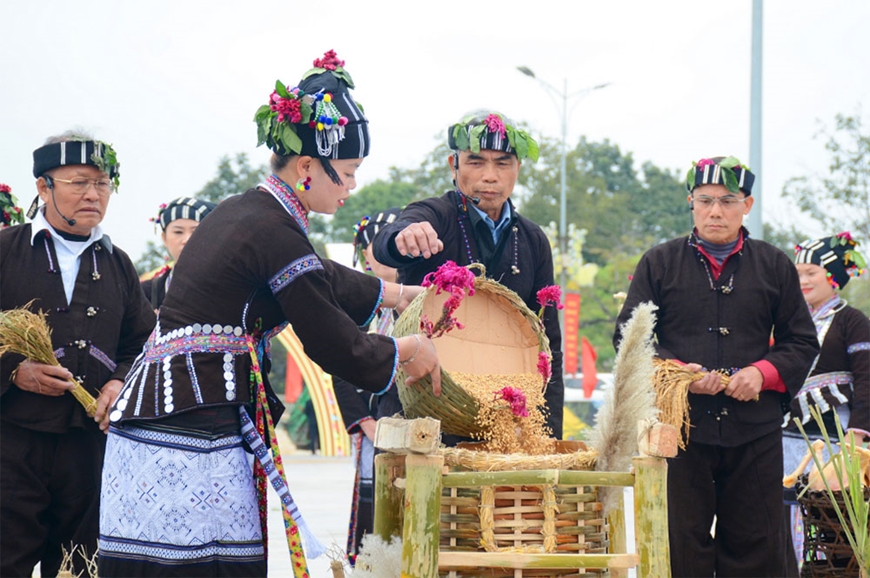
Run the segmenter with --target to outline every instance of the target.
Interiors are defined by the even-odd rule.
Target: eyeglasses
[[[716,198],[704,195],[698,195],[693,197],[694,204],[703,210],[710,210],[717,202],[721,205],[723,209],[727,210],[736,208],[747,200],[744,198],[739,198],[732,195],[728,195]]]
[[[78,178],[71,180],[53,178],[53,181],[67,184],[71,186],[75,194],[84,195],[92,184],[99,195],[105,197],[110,195],[114,189],[113,183],[107,179],[98,179],[100,180],[82,178]]]

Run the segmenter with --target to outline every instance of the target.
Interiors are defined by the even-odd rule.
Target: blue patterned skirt
[[[99,551],[99,575],[103,578],[115,576],[266,576],[266,563],[258,510],[257,497],[250,464],[241,435],[231,435],[213,439],[174,429],[127,427],[110,427],[102,479]]]

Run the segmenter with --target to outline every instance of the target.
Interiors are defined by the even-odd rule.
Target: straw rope
[[[549,469],[578,470],[593,470],[598,453],[596,450],[583,450],[571,453],[543,455],[501,454],[484,451],[477,451],[454,447],[439,448],[439,454],[444,457],[445,465],[458,467],[471,471],[507,471]]]
[[[51,330],[46,319],[48,315],[43,312],[35,313],[29,310],[34,301],[30,301],[22,307],[0,312],[0,356],[9,353],[14,353],[36,362],[57,367],[61,366],[53,351],[51,341]],[[82,385],[79,381],[73,378],[67,380],[75,386],[71,392],[73,396],[85,409],[89,416],[93,416],[97,408],[97,401]]]
[[[698,379],[704,377],[705,372],[693,372],[673,360],[666,360],[659,358],[654,358],[655,371],[653,384],[656,396],[656,406],[660,411],[660,421],[673,426],[682,433],[679,443],[681,449],[685,449],[685,445],[688,441],[690,428],[688,394],[690,385]],[[731,380],[729,376],[722,374],[721,378],[723,385],[727,386]]]

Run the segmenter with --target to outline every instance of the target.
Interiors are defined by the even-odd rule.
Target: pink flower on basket
[[[446,291],[450,296],[443,305],[441,318],[434,324],[424,315],[421,316],[421,328],[425,334],[431,338],[438,337],[455,328],[461,330],[464,326],[454,318],[453,314],[460,305],[466,295],[474,295],[474,275],[469,269],[459,266],[454,261],[447,261],[435,271],[426,275],[421,285],[425,287],[435,286],[436,290],[436,295]]]
[[[714,165],[715,163],[714,161],[708,158],[703,158],[705,159],[701,159],[696,163],[697,168],[705,168],[703,167]]]
[[[525,395],[520,389],[507,386],[496,392],[496,399],[502,399],[510,404],[512,413],[517,417],[528,417],[529,415],[527,408],[527,399]]]
[[[539,352],[537,367],[539,374],[543,377],[545,382],[549,382],[550,378],[552,374],[552,368],[550,356],[544,352]]]
[[[539,318],[543,318],[544,309],[549,305],[554,304],[559,311],[565,307],[561,302],[561,288],[557,285],[545,286],[537,292],[537,300],[541,307],[538,313]]]
[[[474,275],[468,268],[457,265],[455,262],[448,260],[435,271],[427,274],[424,278],[421,284],[423,287],[436,286],[436,294],[440,294],[443,291],[450,293],[455,296],[464,296],[466,289],[468,295],[474,295]]]
[[[483,123],[487,126],[488,132],[494,133],[498,132],[503,139],[506,135],[506,129],[503,121],[501,117],[495,114],[489,114]]]

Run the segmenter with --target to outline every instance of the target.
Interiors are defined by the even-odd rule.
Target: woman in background
[[[864,259],[856,250],[857,243],[847,231],[836,235],[815,240],[807,240],[795,247],[795,260],[800,280],[801,288],[815,324],[821,349],[802,388],[792,402],[783,424],[784,474],[791,475],[807,451],[807,444],[793,420],[798,418],[811,441],[822,438],[821,430],[811,415],[809,407],[814,406],[821,412],[828,435],[836,436],[835,414],[837,414],[844,429],[854,433],[857,441],[870,441],[870,319],[859,310],[849,305],[839,294],[852,277],[856,277],[866,272]],[[785,502],[792,507],[786,509],[798,563],[803,560],[803,527],[794,489],[786,489]]]
[[[159,270],[150,278],[141,283],[144,292],[156,311],[162,303],[172,277],[172,264],[176,263],[184,247],[199,224],[216,207],[214,203],[189,197],[180,197],[167,204],[162,204],[157,217],[150,220],[160,225],[162,232],[161,237],[164,245],[171,259],[171,263]]]

